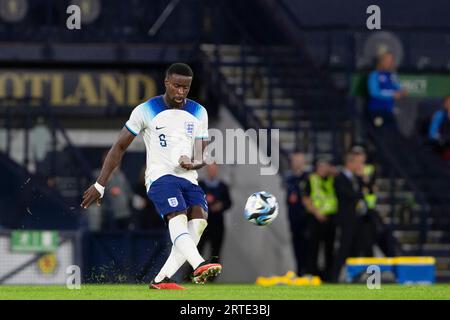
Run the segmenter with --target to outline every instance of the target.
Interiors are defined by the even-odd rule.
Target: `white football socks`
[[[155,278],[155,282],[160,282],[166,277],[171,278],[187,260],[187,258],[193,269],[205,260],[200,255],[196,246],[197,246],[204,231],[207,225],[207,221],[204,219],[193,219],[187,222],[187,234],[185,228],[187,219],[187,215],[179,215],[169,221],[169,230],[172,242],[176,241],[172,247],[171,252],[166,262],[158,274]],[[181,247],[177,245],[182,238],[188,238],[181,242]],[[183,248],[186,248],[187,253],[182,252]],[[191,249],[193,242],[195,251]],[[191,260],[186,256],[190,256]],[[182,217],[181,220],[177,218]],[[191,241],[187,240],[190,238]]]
[[[202,235],[208,224],[206,219],[193,219],[188,221],[188,229],[191,236],[194,242],[195,242],[197,246],[199,242]]]
[[[186,258],[173,246],[172,247],[171,252],[165,263],[155,278],[155,281],[158,282],[162,281],[165,277],[171,278],[185,262]]]

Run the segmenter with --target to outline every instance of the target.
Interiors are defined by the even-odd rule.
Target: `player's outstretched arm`
[[[127,128],[123,128],[119,135],[118,139],[111,148],[108,153],[103,164],[100,175],[96,181],[97,189],[95,184],[90,186],[83,194],[83,199],[81,205],[82,208],[87,209],[95,200],[99,206],[103,195],[97,188],[102,188],[104,189],[112,173],[119,165],[124,153],[135,137],[134,135],[129,132]]]

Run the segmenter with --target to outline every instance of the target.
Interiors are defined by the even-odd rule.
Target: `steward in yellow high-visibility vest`
[[[374,209],[376,208],[377,200],[377,196],[374,191],[375,181],[375,166],[372,164],[366,164],[364,167],[364,177],[363,179],[366,191],[364,193],[364,199],[366,203],[368,209]]]
[[[323,178],[316,173],[312,173],[309,177],[309,181],[311,190],[310,196],[314,207],[319,210],[321,214],[325,215],[336,214],[337,210],[337,200],[333,184],[334,184],[334,177],[327,177]]]
[[[336,224],[336,215],[338,207],[337,199],[334,186],[333,168],[327,160],[322,159],[316,162],[315,171],[309,175],[303,193],[303,203],[308,213],[308,258],[306,270],[308,274],[319,275],[324,277],[324,279],[328,279],[331,275],[333,260],[334,247]],[[318,263],[318,255],[321,242],[324,244],[325,262],[325,266],[324,270],[319,270]]]

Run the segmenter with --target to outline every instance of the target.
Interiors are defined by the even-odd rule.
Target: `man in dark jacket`
[[[340,230],[339,247],[336,256],[334,260],[332,276],[332,282],[338,282],[341,269],[346,259],[354,253],[358,252],[358,233],[359,229],[358,225],[361,215],[367,213],[367,207],[365,204],[360,178],[363,173],[366,157],[365,153],[359,150],[352,150],[346,155],[344,169],[335,177],[334,186],[336,195],[338,202],[337,225]]]
[[[288,206],[288,215],[294,252],[297,268],[297,275],[303,275],[306,269],[307,251],[306,229],[307,217],[305,209],[302,202],[302,191],[307,180],[308,173],[304,171],[305,163],[304,153],[299,152],[295,152],[290,155],[290,170],[284,175],[284,180],[287,191],[287,197],[286,201]]]
[[[225,232],[224,221],[224,212],[230,208],[232,203],[231,200],[228,186],[218,178],[218,165],[214,163],[207,166],[206,170],[207,172],[207,177],[199,182],[200,187],[204,190],[208,207],[208,225],[204,232],[199,244],[199,251],[202,252],[206,243],[209,242],[211,246],[211,256],[219,259]]]

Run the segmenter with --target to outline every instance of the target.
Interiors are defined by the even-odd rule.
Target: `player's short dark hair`
[[[171,65],[170,65],[168,69],[166,71],[166,77],[167,77],[173,74],[176,74],[189,77],[193,77],[193,72],[189,65],[188,65],[184,63],[175,63]]]

